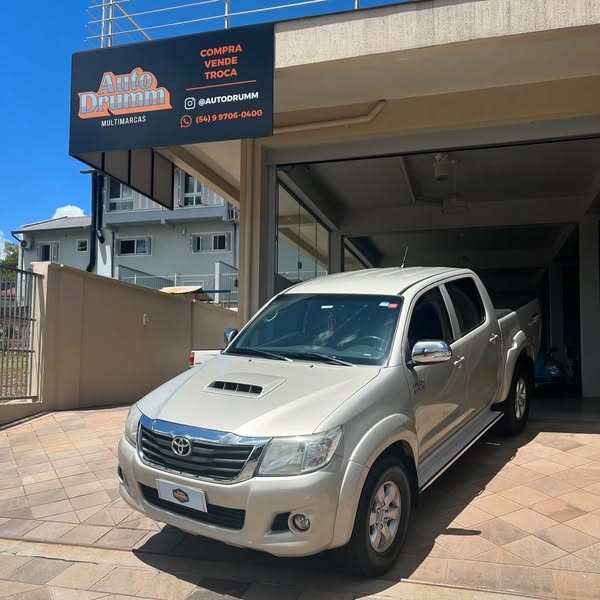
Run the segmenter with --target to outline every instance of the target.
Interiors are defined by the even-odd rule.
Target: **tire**
[[[364,485],[355,518],[354,528],[350,541],[341,551],[345,569],[355,574],[367,577],[381,575],[391,568],[398,558],[405,538],[411,512],[411,490],[409,478],[406,469],[399,459],[390,457],[383,460],[372,469]],[[391,499],[388,510],[377,513],[377,504],[381,505],[382,489],[385,496],[384,505]],[[397,519],[392,519],[386,529],[382,527],[397,513]],[[384,535],[386,530],[391,534],[391,540]]]
[[[531,365],[526,361],[519,361],[515,368],[508,396],[504,404],[504,416],[499,424],[499,431],[507,435],[516,435],[522,432],[527,422],[529,413],[531,396],[533,396],[533,377]]]

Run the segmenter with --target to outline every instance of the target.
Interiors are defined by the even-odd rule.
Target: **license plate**
[[[207,512],[207,506],[206,497],[204,491],[176,484],[162,480],[156,480],[159,498],[183,506],[203,512]]]

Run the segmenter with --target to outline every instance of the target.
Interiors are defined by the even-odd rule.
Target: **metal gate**
[[[37,362],[39,354],[39,334],[35,331],[36,319],[36,301],[39,282],[41,275],[32,272],[4,266],[0,266],[0,403],[15,400],[31,400],[37,398]]]

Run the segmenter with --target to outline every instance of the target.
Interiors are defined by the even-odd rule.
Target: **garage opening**
[[[600,309],[597,304],[600,275],[598,243],[598,199],[600,191],[600,139],[578,139],[493,147],[443,150],[372,157],[349,157],[345,160],[285,165],[277,167],[275,292],[297,282],[330,273],[371,267],[412,266],[451,266],[471,268],[483,279],[497,308],[515,308],[538,296],[543,310],[543,339],[536,370],[540,394],[562,398],[563,403],[586,394],[585,387],[594,388],[594,344],[585,324],[597,329]]]

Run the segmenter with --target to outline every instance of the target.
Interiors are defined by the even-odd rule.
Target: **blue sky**
[[[95,46],[86,41],[88,15],[85,9],[95,0],[72,0],[61,2],[35,0],[31,2],[6,2],[3,10],[5,26],[0,41],[1,70],[3,86],[11,92],[0,94],[2,153],[0,164],[0,249],[4,238],[10,239],[10,232],[22,224],[52,218],[57,208],[74,204],[89,213],[89,176],[79,173],[85,166],[68,156],[68,126],[70,71],[71,53]],[[285,19],[312,14],[350,9],[354,0],[325,0],[298,8],[267,12],[249,16],[238,16],[231,21],[233,26],[260,21]],[[158,29],[149,31],[153,37],[163,37],[220,27],[218,20],[210,20],[174,30]],[[186,3],[192,0],[137,0],[122,4],[132,12]],[[232,12],[291,3],[291,0],[231,0]],[[392,4],[395,0],[361,0],[361,6]],[[195,7],[193,16],[206,17],[217,13],[211,4],[212,13]],[[148,16],[138,19],[145,27],[157,24],[156,17]],[[125,41],[134,41],[134,36],[127,34],[118,39]],[[130,28],[124,22],[118,26],[121,30]],[[180,14],[176,20],[192,17]],[[163,13],[159,20],[164,23],[167,17]]]

